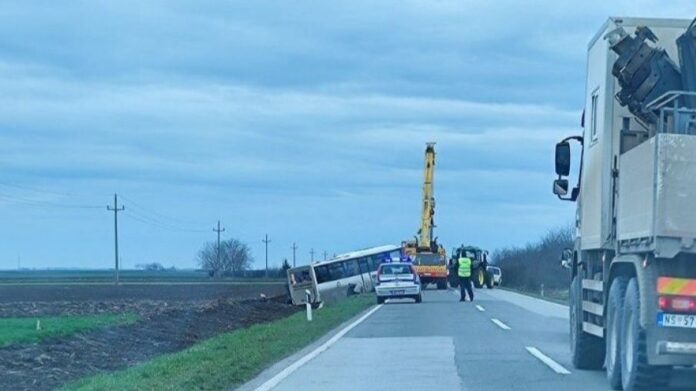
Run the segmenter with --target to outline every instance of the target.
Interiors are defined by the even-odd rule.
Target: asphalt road
[[[450,390],[609,390],[604,371],[581,371],[573,368],[569,358],[567,307],[507,291],[478,289],[475,302],[459,303],[457,291],[425,291],[422,305],[407,300],[390,302],[377,308],[350,329],[321,342],[271,368],[241,390],[308,391],[331,390],[408,390],[427,389]],[[696,388],[696,370],[676,370],[672,390],[692,390]]]

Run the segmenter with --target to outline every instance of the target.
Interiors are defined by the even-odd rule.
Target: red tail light
[[[658,303],[660,309],[663,310],[668,310],[670,302],[668,297],[664,296],[659,296]]]
[[[696,312],[696,297],[680,296],[660,296],[658,300],[659,308],[662,310],[680,312]]]

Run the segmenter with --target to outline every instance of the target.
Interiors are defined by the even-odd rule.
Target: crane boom
[[[437,284],[438,289],[446,289],[448,272],[447,267],[446,252],[443,246],[437,243],[437,238],[434,237],[434,219],[435,211],[434,184],[435,155],[434,142],[426,143],[424,173],[422,209],[420,227],[416,236],[411,240],[402,242],[403,251],[413,263],[419,276],[423,288],[431,283]]]
[[[433,187],[435,160],[435,142],[426,143],[425,158],[423,196],[423,206],[421,218],[421,225],[418,232],[419,240],[417,245],[418,249],[432,249],[434,245],[433,230],[435,226],[434,222],[435,208],[434,190]]]

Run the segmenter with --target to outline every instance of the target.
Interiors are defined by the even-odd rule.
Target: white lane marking
[[[552,359],[544,354],[534,347],[527,346],[526,349],[528,352],[559,374],[567,375],[572,373],[561,365],[556,362]]]
[[[501,328],[505,330],[510,330],[511,328],[507,325],[501,321],[495,318],[491,318],[491,321],[497,325]]]
[[[485,308],[481,307],[483,306],[477,305],[476,304],[476,308],[481,312],[485,312]]]
[[[284,369],[280,372],[255,389],[255,391],[268,391],[274,388],[283,380],[311,360],[326,350],[351,330],[365,320],[375,312],[380,309],[383,305],[377,305],[377,306],[351,324],[342,329],[335,335],[324,343],[312,351]]]

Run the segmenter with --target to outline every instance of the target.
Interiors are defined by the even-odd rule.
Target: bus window
[[[315,267],[315,272],[318,284],[332,280],[331,279],[330,274],[328,268],[328,266],[324,265],[325,266],[321,266]]]
[[[343,262],[338,262],[329,265],[329,277],[328,281],[331,281],[340,279],[344,278]]]
[[[358,261],[359,272],[362,274],[362,273],[366,273],[370,271],[371,270],[368,264],[368,259],[366,258],[360,258]]]
[[[379,266],[380,262],[378,256],[374,255],[373,256],[369,256],[368,260],[369,262],[369,271],[373,272],[377,270]]]
[[[344,277],[349,277],[354,276],[358,274],[357,265],[357,261],[355,260],[349,260],[342,262],[343,264],[344,273]]]

